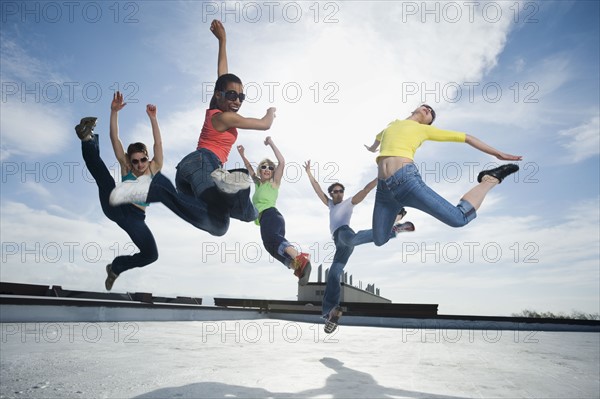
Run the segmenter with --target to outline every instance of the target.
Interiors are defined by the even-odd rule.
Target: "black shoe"
[[[112,264],[108,264],[106,267],[107,277],[105,281],[105,287],[107,291],[111,290],[115,281],[118,277],[118,275],[112,271]]]
[[[328,334],[332,333],[337,329],[339,321],[342,315],[342,308],[339,306],[337,306],[331,310],[326,320],[326,322],[324,328],[324,332]]]
[[[400,218],[396,220],[399,221],[403,219],[407,213],[407,212],[403,206],[403,209],[402,207],[398,213],[399,218],[400,216]]]
[[[83,117],[80,122],[75,128],[78,137],[82,140],[87,140],[91,136],[93,139],[93,129],[95,128],[97,119],[96,117]]]
[[[503,179],[519,170],[519,166],[515,164],[505,164],[493,169],[482,171],[478,174],[477,181],[480,183],[482,180],[483,176],[487,175],[496,178],[501,183]]]

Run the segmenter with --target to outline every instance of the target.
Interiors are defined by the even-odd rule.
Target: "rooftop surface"
[[[600,390],[600,334],[593,332],[548,332],[536,331],[381,328],[342,325],[333,335],[324,335],[321,324],[260,318],[251,320],[192,321],[184,322],[99,322],[3,323],[1,340],[0,397],[5,398],[184,398],[307,397],[332,398],[598,398]]]

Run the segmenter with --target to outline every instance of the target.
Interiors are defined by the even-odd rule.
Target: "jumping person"
[[[179,216],[196,227],[216,236],[224,235],[228,229],[231,217],[247,222],[254,221],[259,214],[250,199],[250,178],[245,170],[238,170],[230,173],[222,168],[238,135],[237,129],[268,130],[271,126],[275,117],[275,108],[271,107],[262,118],[248,118],[237,114],[245,98],[241,80],[235,75],[228,73],[225,29],[220,21],[213,20],[210,29],[219,41],[218,64],[218,75],[213,96],[206,114],[196,150],[184,157],[178,165],[175,181],[177,190],[165,176],[158,174],[150,181],[140,182],[137,187],[122,185],[118,186],[111,196],[111,205],[142,200],[150,203],[161,202]]]
[[[93,117],[85,117],[75,128],[76,132],[82,143],[82,154],[87,167],[94,178],[98,187],[100,203],[103,211],[107,218],[119,225],[130,237],[133,242],[141,251],[133,255],[125,255],[116,257],[106,268],[107,276],[105,282],[105,289],[110,291],[115,281],[121,273],[133,268],[145,266],[152,263],[158,259],[158,252],[155,240],[149,228],[145,223],[145,207],[150,204],[139,202],[113,207],[109,205],[109,195],[115,187],[115,181],[100,156],[99,150],[98,135],[93,132],[97,118]],[[122,177],[122,181],[132,181],[149,179],[160,171],[163,163],[163,151],[160,131],[157,119],[157,107],[148,103],[146,110],[151,123],[154,142],[153,152],[155,157],[149,161],[149,155],[145,144],[139,142],[130,144],[126,153],[119,137],[118,118],[118,112],[126,105],[120,92],[116,92],[111,103],[110,126],[110,137],[114,153],[120,165]]]
[[[375,204],[373,214],[373,231],[375,245],[381,246],[389,240],[389,231],[399,210],[405,207],[413,207],[431,215],[449,226],[456,227],[464,226],[476,217],[476,213],[487,193],[505,178],[519,169],[517,164],[506,164],[493,169],[483,171],[478,174],[478,184],[464,195],[455,207],[430,188],[423,182],[413,160],[416,151],[425,140],[466,143],[481,151],[494,156],[499,160],[520,161],[522,157],[505,153],[495,149],[473,136],[464,133],[439,129],[431,126],[436,116],[435,111],[428,105],[424,104],[415,109],[408,118],[391,122],[377,137],[371,146],[364,146],[374,153],[381,144],[380,152],[377,158],[378,170],[378,179]]]
[[[304,166],[312,186],[317,196],[329,209],[330,230],[333,237],[336,248],[332,264],[329,270],[322,305],[322,314],[326,322],[324,330],[328,334],[334,331],[342,314],[340,305],[341,285],[341,277],[344,269],[353,251],[355,246],[367,243],[373,242],[373,233],[371,229],[356,232],[349,226],[354,207],[365,199],[365,197],[377,186],[377,178],[370,182],[361,190],[353,196],[344,200],[345,187],[340,183],[334,183],[328,187],[329,198],[323,191],[312,173],[309,159]],[[399,233],[405,231],[414,231],[416,227],[410,222],[397,223],[388,230],[388,238],[394,238]],[[394,220],[399,222],[407,213],[403,210],[399,209]]]
[[[268,158],[261,161],[258,165],[256,173],[245,155],[245,149],[241,144],[236,147],[249,173],[255,184],[255,191],[252,201],[259,213],[256,223],[260,225],[261,238],[268,253],[287,267],[294,270],[294,275],[299,278],[299,285],[307,285],[310,276],[311,266],[308,253],[299,253],[285,238],[285,221],[282,215],[276,207],[276,203],[285,167],[285,159],[269,135],[264,142],[265,146],[270,146],[277,160],[277,165]]]

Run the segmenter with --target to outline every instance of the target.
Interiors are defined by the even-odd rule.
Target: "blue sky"
[[[1,31],[1,138],[2,184],[1,201],[2,281],[61,285],[67,289],[103,290],[104,267],[116,254],[135,251],[125,233],[101,214],[95,185],[86,173],[73,127],[82,116],[97,115],[102,157],[118,173],[108,137],[109,106],[114,89],[122,90],[129,105],[119,114],[123,143],[152,140],[144,105],[156,103],[165,149],[164,174],[174,179],[176,163],[195,148],[216,73],[217,42],[208,29],[212,18],[222,19],[228,34],[229,70],[242,78],[248,98],[239,113],[260,118],[268,107],[277,106],[277,118],[269,132],[287,159],[287,170],[277,206],[286,218],[287,236],[326,268],[334,252],[327,221],[328,211],[315,196],[300,165],[309,158],[323,187],[340,180],[351,196],[376,175],[375,158],[362,147],[393,119],[404,118],[424,100],[438,110],[437,127],[467,132],[504,151],[524,156],[519,173],[490,192],[473,224],[455,230],[412,208],[407,216],[418,228],[379,249],[369,244],[356,249],[346,269],[358,281],[375,284],[393,302],[440,303],[440,313],[508,315],[526,309],[569,313],[573,310],[595,313],[600,311],[599,162],[599,5],[594,1],[482,2],[476,7],[468,2],[144,2],[2,2]],[[146,219],[158,242],[160,257],[155,264],[122,274],[113,290],[152,292],[156,295],[233,296],[280,299],[295,299],[297,285],[291,274],[263,251],[257,226],[234,221],[226,237],[213,237],[186,224],[158,203],[148,209]],[[465,145],[429,142],[420,147],[415,161],[428,184],[453,203],[474,184],[476,173],[496,160]],[[242,131],[238,139],[254,162],[271,155],[263,143],[265,132]],[[369,228],[375,192],[356,208],[351,225],[356,230]],[[233,151],[227,166],[240,164],[239,156]]]

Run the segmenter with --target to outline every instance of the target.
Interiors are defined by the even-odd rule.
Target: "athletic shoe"
[[[324,328],[324,332],[328,334],[332,333],[337,329],[339,320],[341,318],[342,314],[342,309],[340,306],[336,306],[336,307],[332,309],[327,317],[326,322]]]
[[[403,232],[410,232],[415,231],[415,227],[413,223],[411,222],[405,222],[403,223],[398,223],[393,226],[392,231],[396,234]]]
[[[407,213],[407,212],[403,206],[398,213],[397,221],[399,221],[403,219]]]
[[[93,129],[95,128],[97,119],[96,117],[83,117],[80,122],[75,128],[78,137],[83,141],[87,141],[93,134]]]
[[[118,277],[118,275],[113,272],[112,269],[112,264],[108,264],[106,267],[107,277],[105,281],[105,287],[107,291],[111,290],[115,281]]]
[[[136,202],[146,202],[152,178],[148,175],[143,175],[134,180],[128,180],[118,184],[116,186],[112,191],[109,198],[109,203],[113,206]]]
[[[291,265],[294,270],[294,275],[299,278],[298,285],[305,286],[308,282],[310,275],[312,267],[309,259],[309,255],[306,253],[301,253],[294,258]]]
[[[238,170],[230,172],[221,168],[215,170],[211,173],[211,177],[217,186],[222,192],[230,194],[234,194],[241,190],[249,188],[252,182],[251,178],[248,174]]]
[[[519,170],[519,166],[515,164],[505,164],[493,169],[483,171],[478,174],[477,181],[481,183],[483,176],[488,175],[498,179],[500,184],[503,180],[503,179]]]

